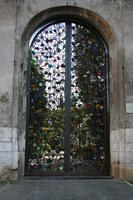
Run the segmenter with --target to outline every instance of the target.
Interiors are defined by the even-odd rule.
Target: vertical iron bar
[[[25,153],[26,151],[25,156],[25,175],[28,175],[29,174],[28,165],[28,140],[29,124],[29,117],[30,101],[30,92],[31,76],[31,61],[32,57],[31,50],[29,50],[28,65],[27,80],[27,108],[26,123],[26,149]]]
[[[105,67],[104,71],[105,81],[105,98],[104,115],[104,150],[105,154],[104,161],[104,175],[109,175],[110,161],[109,144],[109,70],[108,66],[109,68],[108,54],[108,50],[105,46]]]
[[[110,136],[109,138],[110,134],[109,135],[110,131],[110,107],[109,92],[109,60],[108,49],[106,49],[105,53],[106,51],[106,110],[107,108],[106,113],[107,113],[106,126],[106,136],[107,134],[106,139],[106,167],[107,175],[109,175],[110,171]]]
[[[65,77],[65,138],[64,136],[65,143],[64,141],[65,147],[64,145],[65,150],[64,167],[65,173],[67,174],[69,173],[70,161],[70,136],[71,116],[70,118],[71,110],[71,36],[72,32],[71,27],[71,22],[66,22],[66,58],[65,62],[66,66]]]

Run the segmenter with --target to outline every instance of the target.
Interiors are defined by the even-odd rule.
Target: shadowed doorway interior
[[[103,38],[96,29],[86,22],[73,16],[65,16],[49,20],[37,29],[32,36],[29,45],[28,87],[27,106],[27,126],[26,149],[26,158],[25,175],[51,175],[90,176],[109,175],[109,108],[108,63],[108,51],[106,43]]]

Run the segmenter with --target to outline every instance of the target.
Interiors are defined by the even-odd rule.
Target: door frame
[[[101,41],[104,46],[106,55],[105,57],[106,61],[105,68],[105,84],[106,90],[105,88],[106,93],[105,98],[105,105],[104,112],[106,109],[106,113],[104,115],[104,122],[106,122],[104,127],[104,133],[106,132],[106,134],[104,134],[104,139],[105,156],[104,160],[105,164],[104,175],[107,176],[110,174],[110,137],[109,139],[110,133],[110,127],[109,129],[110,123],[110,118],[109,87],[109,63],[108,46],[104,38],[103,37],[94,26],[93,26],[82,17],[70,14],[69,16],[65,14],[63,15],[58,15],[49,18],[39,25],[39,26],[34,32],[31,37],[29,41],[29,48],[31,47],[34,42],[34,40],[38,34],[51,25],[60,22],[64,22],[66,25],[66,55],[69,55],[66,59],[66,68],[67,74],[66,72],[65,82],[70,84],[64,84],[68,87],[65,87],[65,99],[67,99],[65,102],[65,107],[67,111],[66,113],[65,111],[65,136],[64,134],[65,141],[65,145],[64,152],[65,150],[64,167],[65,171],[64,174],[55,175],[58,176],[67,175],[69,174],[70,158],[70,117],[69,113],[71,108],[70,105],[71,105],[70,100],[71,77],[71,61],[70,63],[71,57],[71,47],[70,43],[71,39],[71,23],[73,22],[82,24],[97,35],[98,39]],[[28,137],[29,117],[29,113],[30,91],[30,77],[31,71],[30,67],[31,57],[31,53],[29,49],[28,65],[27,92],[28,92],[27,99],[27,103],[26,134],[26,141],[25,162],[25,174],[26,176],[30,175],[28,171],[28,152],[27,148],[28,144]]]

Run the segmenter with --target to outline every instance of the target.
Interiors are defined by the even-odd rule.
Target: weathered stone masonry
[[[83,17],[96,27],[106,40],[109,47],[109,65],[110,69],[109,73],[110,87],[110,167],[111,165],[110,175],[120,178],[133,178],[133,89],[133,34],[133,2],[129,0],[50,0],[2,0],[0,2],[0,175],[1,179],[7,178],[12,179],[22,178],[24,174],[25,146],[26,120],[26,99],[28,56],[28,43],[31,35],[38,26],[41,23],[51,16],[54,16],[60,14],[73,14]]]

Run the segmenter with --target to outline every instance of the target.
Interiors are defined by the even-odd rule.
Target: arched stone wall
[[[100,33],[104,38],[108,46],[109,52],[109,78],[110,86],[109,90],[110,104],[110,162],[111,168],[110,175],[117,177],[119,177],[119,172],[120,168],[119,161],[119,113],[120,115],[119,106],[119,87],[118,52],[118,48],[117,39],[113,29],[105,19],[94,12],[84,8],[69,6],[61,6],[63,7],[50,8],[41,12],[33,17],[27,24],[21,36],[21,41],[19,38],[17,41],[17,47],[20,51],[18,53],[16,48],[17,65],[19,69],[16,75],[15,88],[18,88],[19,93],[18,96],[18,100],[16,99],[18,103],[18,123],[17,121],[18,129],[18,144],[19,160],[18,171],[19,177],[24,177],[25,155],[25,146],[26,124],[26,105],[27,83],[28,57],[29,41],[32,34],[38,27],[42,23],[49,18],[59,15],[69,14],[77,16],[82,18],[86,21],[93,25]],[[19,78],[19,82],[17,81]]]

